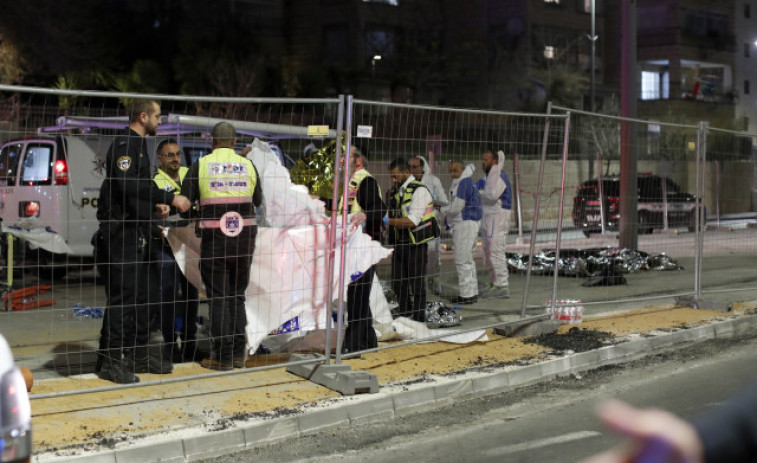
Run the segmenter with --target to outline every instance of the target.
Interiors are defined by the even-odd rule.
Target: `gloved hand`
[[[485,185],[485,179],[479,179],[477,182],[477,187],[479,190],[484,189]]]
[[[384,216],[382,220],[385,226],[388,226],[389,222],[389,218],[388,216]]]

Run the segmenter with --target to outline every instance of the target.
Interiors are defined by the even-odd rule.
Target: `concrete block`
[[[590,351],[579,353],[569,357],[571,371],[578,371],[593,367],[601,363],[601,359],[600,352],[601,351],[597,350]]]
[[[549,361],[539,364],[541,368],[541,374],[543,378],[551,377],[564,374],[569,373],[571,369],[571,362],[569,357],[564,357]]]
[[[735,326],[731,323],[719,323],[714,325],[715,336],[716,338],[731,337],[735,334]]]
[[[400,416],[412,413],[428,407],[435,402],[435,396],[433,387],[426,387],[413,390],[404,391],[393,394],[395,415]]]
[[[57,457],[49,461],[64,461],[67,463],[117,463],[116,452],[112,451],[106,451],[108,452],[103,452],[85,455],[75,455],[58,458]],[[45,458],[46,462],[49,459]],[[35,458],[33,461],[37,461]]]
[[[230,453],[244,449],[246,445],[245,440],[245,434],[243,429],[235,428],[217,432],[209,432],[203,435],[183,439],[184,445],[184,450],[187,460],[191,461],[209,458]]]
[[[183,463],[186,461],[184,453],[183,443],[180,439],[175,441],[153,443],[142,446],[137,446],[120,450],[116,450],[116,459],[118,463],[142,463],[150,461],[159,461],[162,463]]]
[[[463,379],[434,386],[434,393],[436,401],[447,400],[454,400],[468,395],[473,392],[473,385],[471,379]]]
[[[540,378],[542,369],[540,365],[536,364],[535,365],[531,365],[511,371],[509,375],[509,386],[517,386],[532,383]]]
[[[550,320],[548,315],[544,314],[536,317],[514,321],[494,328],[494,332],[497,334],[510,337],[515,336],[526,336],[547,334],[556,332],[560,325],[560,321]]]
[[[753,316],[749,316],[751,317],[740,318],[732,320],[731,323],[733,323],[734,329],[734,335],[742,335],[748,332],[753,329],[757,323],[757,317]]]
[[[305,434],[342,425],[349,425],[349,417],[346,407],[338,407],[331,409],[323,409],[310,412],[298,416],[299,426],[300,433]]]
[[[472,388],[474,396],[479,396],[506,390],[510,387],[511,380],[510,379],[511,372],[504,372],[504,371],[482,377],[472,378]]]
[[[291,416],[260,423],[256,423],[242,427],[246,446],[255,445],[261,442],[270,442],[295,437],[299,435],[299,421],[297,416]]]
[[[706,300],[692,296],[679,296],[675,298],[675,303],[682,306],[696,308],[694,309],[710,310],[724,312],[730,312],[734,306],[731,302]]]
[[[394,400],[390,395],[383,397],[378,397],[374,399],[357,402],[346,407],[351,424],[361,424],[378,420],[390,418],[394,417]]]

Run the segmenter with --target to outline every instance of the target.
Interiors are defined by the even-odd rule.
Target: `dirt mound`
[[[599,348],[610,343],[614,339],[615,335],[611,333],[602,331],[587,329],[580,329],[577,327],[572,327],[565,333],[549,333],[523,339],[523,343],[536,344],[559,351],[564,351],[571,350],[574,352],[583,352]]]

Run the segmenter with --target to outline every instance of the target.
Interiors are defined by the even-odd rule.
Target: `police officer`
[[[163,355],[167,362],[180,363],[184,361],[200,361],[207,355],[197,348],[196,332],[197,328],[195,321],[197,317],[199,304],[197,288],[188,281],[177,264],[170,246],[164,233],[164,226],[156,225],[153,229],[152,238],[150,242],[150,260],[158,287],[157,295],[160,308],[158,315],[160,319],[158,323],[164,338]],[[156,149],[159,166],[153,180],[160,189],[175,194],[180,194],[183,181],[189,168],[181,165],[181,151],[175,139],[168,138],[161,141]],[[185,225],[177,215],[169,217],[165,224],[173,227]],[[179,336],[182,342],[180,348],[177,342]]]
[[[394,291],[398,298],[399,306],[398,311],[400,315],[409,317],[416,321],[425,322],[426,296],[425,282],[427,259],[427,242],[441,235],[434,210],[433,199],[428,189],[410,174],[407,162],[399,158],[391,162],[389,168],[393,186],[389,194],[390,215],[384,218],[385,224],[389,226],[390,243],[394,245],[394,251],[392,257],[392,279]]]
[[[105,280],[107,307],[103,320],[97,370],[100,378],[118,383],[134,383],[140,380],[134,373],[171,373],[172,365],[162,361],[160,353],[147,349],[150,330],[150,319],[149,268],[146,243],[150,233],[150,222],[154,209],[167,216],[169,204],[184,212],[191,205],[186,197],[161,190],[151,181],[151,167],[144,136],[155,135],[160,121],[160,106],[155,100],[134,100],[129,111],[129,127],[125,133],[115,138],[108,152],[106,160],[106,178],[101,187],[97,216],[100,223],[98,246],[99,268]]]
[[[243,367],[247,356],[245,332],[246,323],[245,292],[248,284],[257,231],[254,209],[262,203],[263,197],[259,176],[252,162],[234,152],[236,138],[234,126],[227,122],[219,122],[211,131],[213,152],[201,158],[191,166],[185,180],[184,189],[191,201],[199,200],[199,216],[198,226],[202,242],[200,268],[202,279],[209,297],[212,350],[210,358],[202,360],[201,365],[209,369],[224,371]]]
[[[382,220],[387,212],[378,183],[367,169],[367,156],[364,150],[354,146],[350,146],[350,169],[352,173],[348,186],[348,195],[347,206],[350,213],[350,221],[355,225],[363,225],[363,231],[376,241],[380,241]],[[361,275],[354,275],[355,279],[348,284],[347,293],[347,304],[348,324],[342,345],[344,353],[375,348],[378,344],[376,334],[372,324],[373,318],[370,306],[370,294],[376,266],[372,266]],[[344,211],[344,197],[340,203],[340,214]]]

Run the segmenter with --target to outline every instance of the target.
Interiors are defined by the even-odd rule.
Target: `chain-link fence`
[[[86,374],[99,370],[98,358],[123,361],[126,370],[99,376],[122,383],[146,372],[143,383],[182,381],[215,370],[232,372],[283,365],[330,364],[329,358],[422,341],[470,342],[492,336],[488,329],[527,316],[542,316],[546,309],[565,321],[579,321],[581,312],[563,313],[562,307],[583,308],[587,315],[647,303],[673,303],[678,296],[723,297],[730,291],[755,291],[752,267],[755,176],[749,135],[698,125],[633,120],[554,107],[545,115],[386,103],[348,98],[322,99],[207,98],[45,90],[5,86],[0,109],[0,171],[4,308],[0,313],[0,331],[9,340],[19,363],[30,367],[40,379],[67,375],[75,384],[67,389],[90,388]],[[247,164],[233,157],[211,169],[199,160],[214,151],[212,129],[222,120],[233,124],[237,141],[227,147],[253,161],[265,199],[255,210],[257,233],[252,261],[246,273],[223,266],[250,251],[228,247],[234,236],[211,234],[223,223],[220,217],[181,215],[177,206],[164,218],[157,207],[148,216],[104,214],[102,187],[147,158],[151,167],[119,199],[125,208],[133,199],[155,206],[155,188],[177,193],[184,183],[167,174],[197,165],[212,176],[188,181],[200,202],[215,181],[236,188],[224,175],[243,172]],[[141,149],[109,156],[130,123],[126,107],[141,98],[157,98],[162,118],[154,133],[131,133]],[[124,276],[124,260],[113,256],[115,244],[124,242],[119,226],[139,229],[130,252],[144,261]],[[103,236],[105,251],[95,255],[95,233],[112,223]],[[249,213],[226,223],[231,228],[251,225]],[[238,319],[240,286],[246,286],[244,319]],[[115,335],[126,341],[105,345]]]

